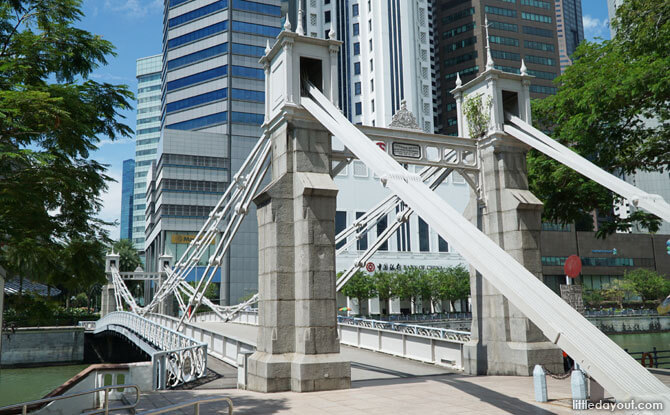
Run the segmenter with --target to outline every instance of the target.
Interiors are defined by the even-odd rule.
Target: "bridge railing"
[[[185,322],[183,326],[184,333],[195,338],[201,339],[208,344],[207,352],[213,356],[233,366],[237,367],[237,360],[240,354],[254,351],[256,347],[256,338],[254,334],[250,339],[239,335],[234,332],[217,332],[198,326],[197,324]],[[179,324],[179,319],[169,316],[151,313],[146,316],[162,326],[176,328]],[[204,320],[207,321],[218,321],[216,320]]]
[[[586,317],[598,317],[621,316],[658,316],[658,311],[655,309],[625,309],[621,310],[609,309],[604,309],[600,310],[585,310],[583,314]]]
[[[463,344],[470,340],[471,334],[467,332],[438,328],[343,316],[338,316],[338,327],[341,343],[347,345],[368,349],[380,352],[430,363],[459,369],[463,369]]]
[[[116,326],[129,331],[154,349],[151,355],[153,366],[152,374],[153,380],[154,389],[164,389],[173,387],[206,376],[207,366],[207,344],[196,340],[151,320],[129,312],[111,312],[96,322],[96,332]]]

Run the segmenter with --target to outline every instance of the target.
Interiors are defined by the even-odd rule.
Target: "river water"
[[[85,365],[56,366],[37,368],[5,369],[0,369],[0,407],[32,400],[40,399],[53,390],[89,366]]]
[[[658,351],[665,350],[665,351],[670,350],[670,332],[661,332],[659,333],[627,334],[612,334],[607,336],[621,347],[625,349],[629,352],[651,352],[655,346]],[[659,364],[659,367],[666,368],[670,368],[670,359],[666,358],[664,364]],[[635,355],[635,359],[640,359],[640,355]],[[670,356],[670,353],[664,353],[663,356]]]

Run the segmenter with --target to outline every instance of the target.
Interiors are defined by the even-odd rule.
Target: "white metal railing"
[[[397,332],[422,336],[446,340],[459,343],[464,343],[471,340],[471,334],[470,332],[416,325],[360,318],[343,316],[338,316],[338,323],[342,325],[357,326]]]
[[[341,344],[372,350],[379,352],[461,370],[463,369],[463,344],[470,339],[470,333],[451,330],[358,318],[338,316],[338,332]]]
[[[90,415],[101,414],[108,415],[110,411],[116,412],[120,410],[134,410],[139,401],[140,395],[140,388],[136,385],[111,385],[96,388],[74,393],[45,398],[2,407],[0,407],[0,413],[7,411],[21,409],[22,415],[27,415],[31,411],[39,410],[44,406],[56,401],[64,400],[95,393],[102,393],[103,398],[100,403],[99,407],[84,413],[86,415]],[[111,392],[118,391],[125,391],[125,389],[134,389],[135,393],[135,401],[127,405],[109,408],[110,399],[109,398]]]
[[[249,308],[251,309],[237,311],[228,321],[232,323],[252,325],[258,325],[258,308]],[[199,313],[192,317],[192,322],[218,322],[227,321],[222,319],[218,313],[214,312],[206,312],[204,313]]]
[[[155,389],[164,389],[176,386],[205,376],[207,367],[207,344],[196,340],[158,323],[130,312],[112,312],[96,322],[96,333],[106,330],[119,328],[123,331],[128,331],[132,333],[124,333],[137,336],[138,341],[144,342],[154,349],[151,355],[153,366],[152,374],[153,378],[153,385]]]
[[[182,324],[182,329],[184,333],[195,338],[199,338],[208,344],[207,353],[237,368],[237,359],[240,353],[249,352],[253,352],[256,347],[256,337],[246,338],[230,333],[226,333],[216,332],[187,322]],[[177,318],[159,314],[148,314],[147,317],[161,326],[175,328],[180,324]]]

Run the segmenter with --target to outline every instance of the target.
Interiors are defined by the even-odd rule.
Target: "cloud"
[[[113,140],[109,139],[103,139],[97,144],[98,148],[108,145],[125,144],[134,142],[134,139],[130,138],[122,138],[120,139]]]
[[[111,11],[123,14],[127,18],[142,18],[148,15],[162,12],[163,6],[162,0],[105,0],[105,7]]]
[[[89,78],[104,82],[119,82],[132,83],[136,80],[128,77],[115,75],[110,73],[92,73]]]
[[[99,218],[109,222],[120,221],[121,212],[122,184],[122,172],[119,170],[115,170],[109,169],[106,174],[116,180],[116,182],[111,181],[107,182],[108,187],[107,191],[101,194],[102,208],[98,215]],[[115,240],[119,240],[120,229],[118,225],[112,225],[107,228],[110,232],[110,237]]]
[[[607,22],[605,19],[601,20],[593,17],[589,15],[583,15],[583,25],[586,39],[591,40],[596,37],[604,37],[607,27]]]

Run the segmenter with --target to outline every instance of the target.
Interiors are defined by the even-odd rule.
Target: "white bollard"
[[[572,397],[573,401],[576,400],[587,400],[587,387],[584,375],[581,370],[573,370],[571,374],[571,385]]]
[[[546,373],[541,365],[536,365],[533,371],[533,378],[535,397],[536,402],[547,402],[548,400],[547,386],[546,377]]]

